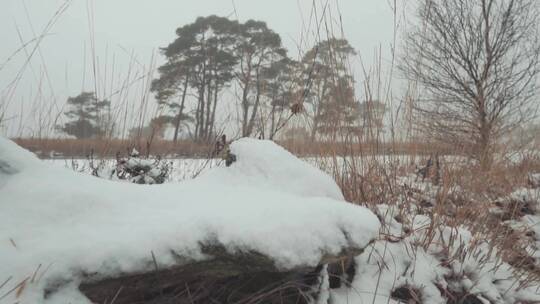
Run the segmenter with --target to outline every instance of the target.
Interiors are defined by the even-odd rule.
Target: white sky
[[[127,79],[132,83],[128,93],[116,94],[112,100],[119,105],[123,102],[131,102],[138,107],[145,82],[135,80],[151,67],[153,53],[155,67],[163,61],[157,49],[168,45],[175,37],[175,28],[193,22],[197,17],[214,14],[244,21],[254,19],[266,21],[269,27],[280,34],[292,57],[298,57],[297,45],[301,40],[315,2],[319,15],[328,1],[327,14],[338,20],[340,11],[344,34],[368,66],[372,65],[376,51],[380,46],[383,51],[383,65],[388,66],[394,33],[394,18],[390,0],[233,0],[72,0],[69,6],[48,32],[36,50],[35,43],[28,44],[26,48],[11,56],[23,43],[40,35],[64,0],[0,0],[0,40],[2,44],[0,51],[0,111],[7,106],[9,120],[0,133],[10,136],[35,134],[48,112],[58,112],[68,96],[75,96],[83,90],[95,91],[96,87],[93,74],[97,75],[98,96],[107,96],[119,89]],[[352,62],[357,78],[361,78],[359,57]],[[305,41],[310,47],[314,40],[313,26]],[[403,23],[403,8],[398,8],[398,22]],[[27,56],[35,49],[32,58],[26,66]],[[97,59],[95,74],[93,69],[92,58]],[[335,23],[334,33],[339,34],[341,30]],[[92,56],[92,44],[95,50],[95,56]],[[21,71],[20,80],[14,82]],[[154,104],[150,99],[149,108]]]

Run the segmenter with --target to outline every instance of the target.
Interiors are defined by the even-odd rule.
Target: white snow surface
[[[400,242],[392,242],[381,239],[373,243],[360,255],[356,257],[356,266],[357,272],[350,287],[344,287],[330,291],[330,303],[342,304],[355,303],[393,304],[405,303],[390,296],[397,287],[407,287],[417,289],[420,303],[439,304],[450,303],[438,289],[441,288],[473,295],[487,303],[497,304],[516,303],[540,303],[540,295],[537,285],[532,284],[520,286],[520,281],[526,280],[517,269],[497,258],[497,249],[491,250],[488,241],[476,240],[467,228],[442,226],[436,228],[435,240],[425,248],[418,245],[425,241],[430,229],[431,219],[425,215],[411,214],[408,222],[412,223],[412,234],[401,235]],[[398,214],[396,206],[379,205],[379,210],[384,226],[382,233],[399,237],[403,230],[403,226],[394,219],[394,215]],[[446,259],[450,256],[458,258]]]
[[[272,142],[249,139],[241,139],[232,144],[231,149],[239,160],[230,167],[217,167],[207,170],[194,180],[160,185],[139,185],[109,181],[82,174],[41,161],[32,154],[6,139],[0,137],[0,284],[11,278],[0,290],[0,297],[14,288],[0,303],[85,303],[85,299],[76,289],[83,273],[96,273],[100,276],[114,276],[122,273],[143,271],[153,267],[152,253],[161,267],[177,263],[173,254],[196,260],[206,258],[200,251],[200,242],[218,242],[231,252],[254,250],[273,258],[278,268],[286,269],[306,265],[316,265],[325,253],[337,254],[346,246],[365,247],[377,234],[380,225],[377,217],[367,209],[344,202],[339,188],[329,176],[297,158]],[[70,282],[59,292],[44,300],[43,293],[46,288],[58,281]],[[23,289],[14,287],[26,279]]]

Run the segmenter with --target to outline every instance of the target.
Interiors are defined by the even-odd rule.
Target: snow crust
[[[418,290],[420,303],[441,304],[450,303],[443,296],[440,289],[459,291],[476,296],[481,302],[494,304],[517,303],[540,303],[540,294],[537,286],[519,286],[518,281],[527,279],[510,265],[497,258],[497,249],[491,249],[487,241],[475,239],[466,227],[456,227],[440,226],[433,241],[427,247],[418,246],[426,240],[431,222],[430,218],[424,215],[411,214],[412,233],[397,241],[377,240],[355,259],[357,272],[350,287],[343,287],[332,291],[330,297],[332,303],[360,303],[393,304],[403,303],[391,297],[393,290],[404,286]],[[379,205],[379,213],[387,230],[382,233],[391,236],[398,236],[404,229],[393,217],[398,213],[394,206]],[[445,256],[459,257],[459,259],[446,260]]]
[[[0,286],[5,280],[10,279],[0,290],[0,297],[9,290],[16,289],[0,301],[27,303],[84,303],[88,301],[75,289],[84,274],[92,273],[101,276],[113,276],[121,273],[142,271],[153,268],[152,253],[161,267],[178,263],[178,256],[195,260],[207,258],[200,251],[200,244],[205,242],[220,243],[230,252],[254,250],[273,258],[277,267],[285,269],[307,265],[316,265],[324,254],[338,254],[345,246],[364,247],[377,235],[379,224],[377,217],[367,209],[345,203],[338,187],[331,178],[270,141],[242,139],[232,144],[231,149],[238,159],[230,168],[216,167],[189,181],[159,185],[138,185],[114,182],[81,174],[40,161],[33,154],[0,137]],[[59,282],[67,282],[61,291],[45,299],[43,295],[44,289]]]
[[[396,201],[377,205],[375,210],[382,222],[381,237],[365,249],[363,253],[355,258],[356,264],[356,273],[350,286],[346,286],[330,291],[330,302],[335,304],[358,303],[391,304],[406,303],[392,296],[393,291],[401,287],[414,290],[420,303],[440,304],[454,303],[453,296],[474,296],[476,300],[469,303],[503,304],[510,303],[540,303],[540,287],[536,281],[531,281],[527,273],[503,261],[497,248],[492,246],[490,238],[478,233],[474,234],[465,226],[445,226],[440,214],[434,217],[431,208],[435,208],[437,203],[435,199],[439,187],[429,182],[421,182],[414,176],[405,176],[401,180],[406,189],[413,189],[409,197],[399,196]],[[513,229],[525,231],[533,231],[533,243],[527,253],[539,263],[540,233],[540,189],[523,188],[500,200],[503,205],[513,201],[528,202],[534,214],[526,215],[516,220],[507,221],[500,224],[512,224]],[[501,214],[505,211],[496,206],[490,213]],[[455,187],[449,192],[460,193],[461,189]],[[513,239],[516,246],[519,240]]]

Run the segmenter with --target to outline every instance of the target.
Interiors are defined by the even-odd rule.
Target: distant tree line
[[[356,96],[354,76],[350,73],[349,62],[356,52],[346,39],[331,38],[320,41],[295,60],[289,56],[280,36],[261,21],[249,20],[243,23],[214,15],[200,18],[176,30],[176,39],[161,51],[167,61],[158,69],[159,77],[153,81],[151,89],[165,114],[155,118],[149,123],[152,130],[168,125],[174,126],[174,141],[183,136],[199,141],[214,140],[221,129],[216,119],[232,113],[237,118],[239,135],[274,139],[293,115],[301,114],[304,118],[301,125],[289,126],[286,135],[293,131],[311,140],[336,140],[344,134],[358,136],[383,129],[386,106],[375,100],[359,101]],[[405,35],[404,55],[398,65],[418,96],[409,98],[407,114],[416,128],[416,136],[466,151],[486,169],[490,167],[502,138],[510,136],[536,118],[539,104],[538,77],[540,73],[540,3],[535,0],[430,0],[418,4],[418,24]],[[108,101],[99,101],[92,92],[68,99],[68,109],[65,114],[69,121],[59,128],[66,133],[81,138],[111,134],[114,127],[107,115]],[[225,91],[233,98],[223,98]]]
[[[58,127],[59,130],[69,135],[82,139],[105,136],[112,131],[113,127],[110,117],[110,102],[106,100],[98,100],[94,92],[83,92],[75,97],[68,98],[66,105],[67,110],[63,113],[69,121]]]
[[[151,89],[163,114],[152,119],[148,127],[131,132],[133,136],[142,136],[148,128],[150,132],[162,132],[165,126],[173,126],[173,141],[177,140],[180,136],[189,137],[196,141],[213,141],[222,127],[217,121],[221,117],[232,114],[236,118],[239,136],[254,136],[273,139],[284,127],[292,115],[299,114],[304,116],[302,129],[310,140],[321,138],[335,139],[342,132],[361,132],[368,122],[373,125],[382,126],[382,116],[366,114],[368,110],[375,108],[384,112],[384,105],[376,101],[360,102],[356,99],[354,86],[355,80],[349,69],[348,61],[357,54],[347,40],[334,38],[318,42],[298,60],[291,58],[283,45],[280,35],[269,28],[265,22],[252,20],[241,23],[224,17],[211,16],[197,18],[193,23],[182,26],[176,30],[177,39],[160,50],[167,61],[158,68],[159,76],[152,83]],[[111,105],[106,101],[97,101],[93,93],[85,92],[68,100],[69,110],[64,114],[69,121],[59,129],[78,138],[98,137],[105,134],[112,126],[106,126],[105,121],[98,121]],[[365,117],[377,117],[379,122],[374,121]],[[222,97],[227,90],[228,98]]]

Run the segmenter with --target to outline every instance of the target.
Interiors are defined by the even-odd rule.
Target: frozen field
[[[229,169],[219,160],[191,159],[172,159],[172,172],[169,183],[198,177],[176,184],[146,186],[112,182],[90,177],[93,165],[101,165],[106,169],[115,167],[115,159],[98,164],[85,159],[40,161],[11,142],[0,140],[0,198],[0,241],[0,259],[11,263],[0,264],[0,274],[7,274],[7,279],[0,276],[0,297],[11,303],[89,303],[77,287],[87,279],[86,273],[104,278],[150,270],[154,267],[149,252],[157,257],[161,267],[174,267],[178,256],[202,261],[201,241],[216,240],[230,252],[255,251],[270,257],[282,269],[316,264],[325,252],[339,253],[344,247],[367,248],[354,258],[355,270],[348,285],[331,288],[328,268],[321,269],[316,303],[374,303],[378,304],[423,303],[445,304],[456,303],[455,298],[462,298],[462,303],[540,303],[540,290],[537,278],[521,266],[524,260],[533,269],[539,265],[540,188],[517,189],[509,196],[501,197],[482,211],[482,216],[498,222],[492,227],[517,232],[508,237],[514,247],[523,246],[524,258],[507,262],[500,259],[504,252],[494,245],[490,233],[475,229],[474,225],[453,225],[455,214],[441,211],[437,195],[443,187],[403,178],[403,190],[393,200],[372,206],[371,210],[343,202],[341,190],[331,177],[306,164],[316,162],[324,167],[349,165],[342,159],[299,159],[268,141],[238,140],[231,149],[239,158]],[[375,159],[385,164],[417,165],[426,160],[418,157],[416,164],[405,157],[381,157]],[[367,166],[374,159],[358,158],[353,161]],[[449,200],[439,202],[454,208],[464,208]],[[459,163],[460,158],[446,158],[444,163]],[[44,298],[52,286],[56,286],[52,295]],[[61,167],[65,167],[85,174],[76,174]]]
[[[223,162],[219,159],[196,159],[188,158],[182,159],[172,159],[162,160],[164,161],[172,163],[172,171],[168,180],[168,182],[178,182],[195,177],[203,171],[221,164]],[[87,159],[50,159],[45,161],[58,166],[68,168],[79,172],[91,174],[92,169],[91,162]],[[107,168],[111,169],[115,167],[116,163],[116,159],[107,159],[100,161],[94,161],[95,165],[101,164]]]
[[[171,163],[172,170],[167,182],[177,182],[196,177],[202,172],[211,168],[218,166],[225,166],[224,162],[220,159],[184,158],[175,158],[173,159],[163,159],[162,161]],[[116,159],[95,160],[91,161],[84,158],[79,158],[75,159],[46,159],[45,161],[60,167],[68,168],[78,172],[91,174],[92,167],[101,166],[109,170],[114,168],[116,164]],[[404,155],[395,156],[397,155],[387,156],[382,155],[373,157],[356,158],[353,164],[349,158],[347,165],[353,165],[361,167],[365,164],[375,161],[379,163],[389,164],[394,164],[413,167],[425,165],[428,157],[412,157]],[[337,166],[342,167],[344,164],[343,158],[337,158],[337,164],[332,157],[303,157],[302,160],[320,168],[328,173],[332,172],[332,167]],[[457,161],[454,157],[451,161]]]

